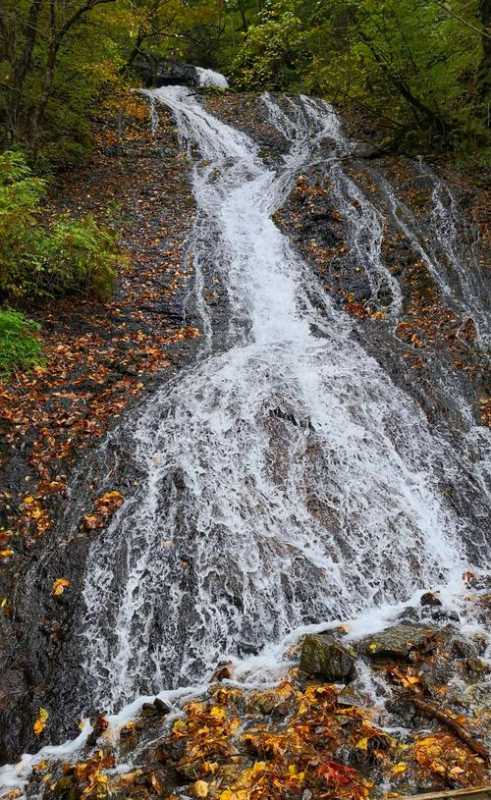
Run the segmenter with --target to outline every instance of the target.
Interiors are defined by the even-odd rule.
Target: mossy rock
[[[309,634],[303,640],[300,661],[300,667],[303,672],[310,676],[321,679],[329,683],[347,683],[353,680],[355,676],[355,656],[353,651],[340,643],[335,637],[327,634]]]
[[[360,642],[360,650],[368,656],[375,658],[385,658],[408,659],[412,652],[416,651],[422,654],[428,654],[436,648],[438,629],[427,626],[404,624],[399,624],[384,630],[365,639]]]

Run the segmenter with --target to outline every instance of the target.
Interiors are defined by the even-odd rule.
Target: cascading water
[[[284,200],[296,172],[329,148],[332,159],[346,144],[332,108],[305,98],[290,102],[288,114],[270,97],[266,99],[271,119],[292,144],[279,170],[265,167],[251,138],[212,117],[186,88],[170,87],[151,92],[153,102],[167,104],[174,112],[182,138],[196,157],[193,182],[198,214],[188,253],[195,270],[196,307],[202,315],[205,340],[202,360],[153,397],[127,440],[144,477],[106,532],[95,541],[90,552],[84,594],[86,611],[81,634],[86,655],[84,696],[100,707],[114,710],[141,692],[152,693],[205,678],[224,656],[254,652],[303,625],[341,618],[409,598],[418,589],[448,583],[461,574],[476,545],[484,557],[485,500],[477,513],[483,527],[458,516],[447,500],[449,485],[456,496],[466,490],[459,485],[459,472],[479,475],[484,493],[487,488],[477,465],[432,431],[417,404],[396,386],[353,337],[353,321],[336,311],[271,217]],[[361,199],[361,208],[352,220],[352,245],[375,281],[388,278],[380,258],[381,221],[352,181],[335,165],[332,172],[340,195]],[[207,305],[203,290],[212,275],[226,291],[226,314],[219,318]],[[393,303],[399,303],[398,287],[392,283]]]
[[[380,182],[386,196],[389,210],[395,223],[427,267],[444,299],[452,307],[463,313],[465,319],[472,319],[482,344],[489,347],[490,335],[489,288],[484,277],[479,258],[479,250],[476,231],[468,227],[462,233],[462,226],[457,225],[458,214],[455,199],[449,187],[426,165],[420,164],[421,176],[430,183],[432,192],[431,237],[424,241],[418,233],[418,226],[413,213],[403,201],[398,197],[387,180]]]
[[[305,163],[307,153],[313,153],[315,144],[319,144],[326,140],[326,125],[328,121],[331,136],[336,146],[331,156],[323,159],[322,164],[326,171],[338,206],[347,222],[350,255],[357,267],[366,274],[374,303],[390,306],[391,314],[397,317],[401,310],[402,298],[400,287],[384,263],[382,252],[384,232],[384,220],[381,213],[342,168],[340,158],[353,152],[353,145],[344,135],[340,121],[332,107],[321,105],[315,100],[305,97],[298,100],[288,99],[288,115],[267,95],[265,99],[272,123],[292,144],[292,149],[284,161],[294,172]]]

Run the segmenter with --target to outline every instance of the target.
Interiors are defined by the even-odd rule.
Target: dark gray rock
[[[441,607],[442,603],[438,596],[431,592],[426,592],[421,596],[420,600],[420,604],[423,606]]]
[[[300,667],[303,672],[310,676],[320,678],[328,682],[337,683],[349,683],[355,676],[355,657],[353,652],[341,643],[334,637],[328,634],[310,634],[305,637],[302,644]]]
[[[399,624],[388,628],[377,634],[363,639],[359,644],[361,652],[370,657],[376,658],[381,657],[408,659],[412,653],[416,651],[422,654],[426,654],[431,652],[436,648],[438,630],[432,627],[408,624]]]
[[[195,87],[199,87],[199,77],[196,68],[192,65],[181,62],[170,60],[163,60],[157,59],[147,54],[143,54],[134,61],[133,68],[142,79],[146,87],[151,87],[156,88],[169,85],[183,85]]]

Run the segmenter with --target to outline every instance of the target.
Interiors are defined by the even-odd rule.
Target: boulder
[[[184,85],[194,87],[199,87],[200,83],[198,71],[193,65],[171,60],[163,60],[157,59],[147,54],[141,54],[135,61],[133,65],[134,69],[142,79],[146,87],[151,88],[156,88],[169,85]]]
[[[347,683],[353,680],[355,676],[355,657],[352,651],[338,641],[335,637],[328,634],[309,634],[303,638],[300,661],[300,667],[303,672],[310,676],[318,678],[330,683]]]
[[[438,633],[438,629],[427,626],[408,624],[398,624],[366,638],[359,643],[360,651],[371,657],[393,658],[407,660],[414,651],[423,654],[431,653],[435,648]]]
[[[420,600],[420,604],[423,606],[441,607],[442,603],[437,594],[430,592],[426,592],[421,596]]]

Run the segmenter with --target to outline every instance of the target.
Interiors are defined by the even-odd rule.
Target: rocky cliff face
[[[62,741],[68,732],[76,731],[77,721],[67,711],[76,694],[82,655],[77,645],[77,615],[81,600],[86,556],[91,544],[118,508],[118,501],[105,503],[107,492],[127,493],[135,479],[125,452],[112,437],[127,415],[137,414],[140,405],[162,381],[168,381],[193,355],[199,336],[196,320],[186,316],[183,300],[187,279],[182,265],[185,243],[194,217],[194,203],[189,187],[187,163],[179,146],[170,114],[161,109],[158,132],[152,133],[148,101],[129,96],[101,127],[93,162],[78,172],[62,178],[50,201],[60,210],[90,212],[104,219],[109,205],[117,216],[131,265],[122,267],[117,295],[109,304],[68,301],[50,305],[47,315],[37,314],[45,334],[48,369],[17,376],[10,386],[2,388],[1,413],[2,447],[0,465],[3,504],[0,510],[0,548],[12,550],[10,558],[0,558],[0,660],[3,678],[0,700],[0,760],[10,762],[47,741]],[[49,706],[52,729],[40,738],[32,730],[40,706]],[[53,596],[55,580],[68,576],[71,585],[63,595]]]
[[[79,637],[91,611],[83,597],[88,550],[104,538],[112,520],[119,537],[131,533],[117,522],[138,507],[138,487],[146,484],[144,468],[128,442],[144,405],[200,359],[199,344],[208,335],[199,304],[189,301],[200,245],[189,254],[187,237],[196,214],[191,194],[190,160],[197,149],[181,150],[166,114],[152,135],[141,118],[127,141],[103,142],[94,164],[72,185],[74,203],[90,206],[101,185],[122,204],[122,222],[134,266],[124,276],[116,302],[75,325],[66,308],[50,323],[60,330],[60,346],[78,339],[72,370],[50,387],[40,375],[34,399],[43,416],[32,425],[14,418],[24,384],[6,398],[8,445],[2,461],[6,484],[14,498],[4,517],[16,555],[1,562],[3,609],[0,650],[5,669],[0,706],[3,762],[74,734],[80,708],[95,716],[109,709],[91,704],[85,641]],[[338,635],[336,675],[281,670],[286,681],[261,697],[251,689],[213,686],[187,707],[179,724],[163,723],[159,709],[147,707],[115,747],[97,739],[107,728],[102,721],[84,752],[84,763],[60,776],[60,765],[40,768],[30,790],[34,795],[42,779],[58,797],[98,796],[97,791],[141,795],[246,798],[257,784],[265,797],[367,796],[372,783],[404,791],[481,783],[486,779],[486,756],[475,749],[487,735],[487,651],[482,639],[460,635],[466,611],[459,620],[437,595],[422,606],[409,605],[399,629],[362,642],[351,655]],[[453,476],[444,464],[437,464],[435,483],[454,515],[473,532],[461,542],[462,560],[480,564],[487,545],[485,429],[491,422],[490,378],[486,318],[489,276],[488,230],[476,241],[476,228],[489,198],[455,172],[444,185],[436,168],[404,158],[364,158],[347,147],[333,160],[334,139],[328,137],[303,164],[286,164],[282,203],[272,216],[317,283],[305,293],[321,322],[327,305],[352,321],[352,341],[420,411],[429,431],[465,457]],[[330,475],[321,475],[323,444],[312,417],[303,415],[277,391],[266,410],[272,484],[279,488],[290,473],[289,447],[307,432],[306,457],[312,482],[304,488],[307,513],[328,531],[348,562],[357,556],[341,525],[336,500],[325,488]],[[279,97],[276,118],[256,95],[204,96],[203,107],[259,144],[259,156],[273,171],[284,169],[284,157],[291,153],[297,101]],[[192,598],[203,563],[183,533],[191,517],[183,500],[190,490],[190,477],[174,465],[159,487],[159,509],[177,508],[172,523],[181,536],[172,563],[172,584]],[[218,271],[222,251],[206,255],[200,290],[218,353],[230,332],[235,300]],[[86,449],[76,446],[69,470],[50,449],[36,462],[40,439],[49,441],[51,425],[73,437],[83,417]],[[244,609],[241,584],[227,583],[222,574],[221,610],[232,622]],[[178,652],[186,641],[202,659],[192,610],[184,604],[176,634]],[[489,593],[475,576],[467,576],[476,603],[469,617],[486,626]],[[231,654],[236,658],[260,649],[256,620]],[[400,589],[402,566],[387,547],[386,590]],[[161,675],[151,660],[136,681],[141,692],[153,693]],[[152,654],[169,626],[169,614],[156,615],[151,632]],[[113,550],[115,586],[127,579],[125,557]],[[298,584],[284,592],[296,604],[308,603],[308,587]],[[110,770],[127,760],[137,769],[129,778],[114,778]],[[233,163],[232,155],[205,177],[212,186]],[[49,718],[39,731],[32,730],[41,708],[49,709]],[[162,669],[175,667],[171,649],[161,655]],[[214,545],[221,552],[227,527],[223,520]],[[56,579],[70,580],[63,594],[53,593]],[[85,370],[83,341],[96,360]],[[349,691],[327,682],[344,683],[341,667],[350,675]],[[310,624],[326,624],[312,603]],[[400,455],[413,444],[402,436],[396,440]],[[386,417],[384,432],[389,438],[398,421]],[[434,713],[445,695],[445,720]],[[291,557],[286,546],[274,555],[285,562]],[[391,738],[394,728],[409,728],[402,738]],[[395,541],[405,522],[393,521]],[[376,704],[377,721],[370,720],[367,708]],[[444,686],[459,687],[447,700]],[[112,398],[104,414],[98,411],[108,396]],[[418,570],[416,550],[408,569]],[[168,531],[161,529],[159,541],[168,542]],[[116,496],[135,501],[122,507]],[[327,664],[325,650],[313,655]],[[460,710],[467,719],[452,725]],[[108,576],[100,574],[101,596]],[[266,794],[279,781],[278,795]],[[108,642],[115,635],[106,620]],[[312,323],[313,335],[327,336]],[[60,483],[52,493],[44,483]],[[20,405],[26,418],[33,408]],[[353,524],[364,525],[362,512]],[[102,419],[96,430],[88,423]]]

